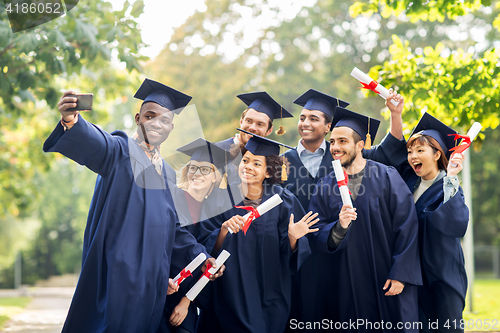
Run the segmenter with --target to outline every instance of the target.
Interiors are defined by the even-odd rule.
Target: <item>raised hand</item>
[[[317,223],[320,220],[317,218],[318,213],[313,214],[311,210],[310,212],[303,216],[301,220],[294,224],[294,216],[295,215],[291,214],[290,219],[288,230],[289,237],[296,240],[304,236],[309,233],[318,231],[318,228],[310,229],[310,227]]]
[[[68,95],[73,95],[77,93],[73,91],[66,91],[63,95],[58,103],[58,109],[62,116],[64,122],[68,122],[73,121],[74,117],[78,114],[78,111],[65,111],[69,108],[73,108],[77,106],[77,98],[75,97],[68,97]]]
[[[447,176],[452,177],[452,176],[456,176],[463,168],[463,164],[464,156],[462,153],[453,153],[449,161],[449,163],[447,167]]]

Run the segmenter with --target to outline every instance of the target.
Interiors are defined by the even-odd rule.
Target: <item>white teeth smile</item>
[[[312,133],[312,130],[303,130],[304,133]]]
[[[159,132],[151,130],[149,130],[148,133],[150,133],[154,135],[161,135]]]
[[[201,179],[192,179],[192,182],[198,183],[202,183],[205,182]]]

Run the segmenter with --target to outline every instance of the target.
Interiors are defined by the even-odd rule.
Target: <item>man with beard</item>
[[[334,327],[344,331],[367,332],[378,331],[387,332],[395,330],[405,332],[418,332],[417,285],[422,285],[418,247],[418,223],[411,193],[395,169],[361,157],[367,134],[374,138],[380,121],[338,107],[332,122],[332,133],[330,139],[330,150],[334,159],[339,159],[348,176],[348,185],[352,198],[353,207],[343,205],[335,176],[333,172],[318,182],[316,192],[311,199],[309,210],[319,213],[321,231],[311,237],[316,249],[328,253],[329,263],[310,273],[309,283],[316,288],[317,304],[307,304],[313,307],[314,320],[329,319],[336,323]]]
[[[58,104],[62,119],[44,144],[44,152],[58,152],[97,173],[98,177],[85,230],[81,273],[64,327],[62,332],[157,332],[167,293],[173,293],[177,288],[168,277],[174,248],[185,256],[177,257],[186,264],[200,253],[206,251],[189,232],[181,229],[167,181],[167,165],[160,155],[160,144],[166,140],[173,128],[174,113],[180,113],[189,102],[191,97],[155,81],[146,79],[134,97],[144,101],[139,112],[135,116],[138,131],[130,138],[123,131],[116,131],[110,134],[85,120],[79,112],[71,109],[77,107],[77,99],[71,91],[65,92]],[[209,258],[206,263],[215,264],[215,259]]]

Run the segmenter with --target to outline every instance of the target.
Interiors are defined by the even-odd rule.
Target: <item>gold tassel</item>
[[[368,118],[368,131],[366,137],[364,149],[370,150],[372,148],[371,144],[372,144],[370,132],[370,122],[371,118],[369,116]]]
[[[227,189],[227,173],[224,173],[224,174],[220,183],[219,188],[222,189]]]
[[[281,124],[279,128],[275,133],[280,136],[285,134],[287,132],[284,129],[283,125],[282,124],[282,112],[283,108],[281,105]]]
[[[287,132],[283,129],[285,128],[281,125],[277,131],[276,132],[277,135],[281,135],[280,136],[285,134]]]
[[[366,135],[366,139],[364,149],[370,150],[372,148],[371,143],[371,135],[369,133]]]
[[[286,181],[288,180],[287,173],[287,168],[285,164],[283,162],[281,173],[281,179],[282,181]]]

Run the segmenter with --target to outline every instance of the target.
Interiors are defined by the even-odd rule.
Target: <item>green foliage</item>
[[[89,171],[76,171],[76,164],[61,168],[61,155],[42,153],[43,143],[60,119],[57,104],[63,90],[94,93],[94,106],[92,112],[81,115],[87,119],[105,126],[110,119],[114,119],[113,110],[140,84],[139,73],[142,69],[140,62],[148,59],[138,53],[144,45],[136,19],[143,12],[144,1],[135,1],[133,7],[126,3],[122,10],[113,11],[110,2],[100,1],[81,2],[64,16],[24,32],[12,33],[4,7],[0,6],[0,224],[0,285],[13,287],[13,269],[11,264],[19,250],[23,255],[23,283],[33,282],[42,277],[60,273],[73,272],[80,264],[83,233],[95,176]],[[123,61],[128,71],[116,68],[117,61]],[[64,175],[69,172],[74,179]]]
[[[371,0],[367,2],[355,2],[349,9],[352,18],[362,14],[366,16],[370,16],[375,13],[379,13],[386,18],[393,16],[397,17],[404,14],[410,18],[413,23],[419,20],[443,22],[446,17],[450,19],[455,19],[459,16],[462,16],[472,11],[479,9],[481,5],[488,6],[491,4],[491,0],[466,0],[460,1],[438,0]]]
[[[409,41],[402,41],[399,37],[393,36],[394,44],[389,47],[391,59],[382,65],[375,66],[370,70],[369,75],[374,78],[383,78],[383,84],[390,87],[396,85],[405,97],[405,120],[414,123],[420,118],[422,110],[426,110],[448,124],[457,126],[465,131],[476,121],[480,122],[484,128],[496,128],[500,123],[498,110],[500,101],[500,68],[499,64],[500,50],[494,49],[485,52],[482,58],[478,58],[461,50],[452,53],[448,56],[442,56],[445,47],[442,43],[438,43],[435,48],[428,46],[423,49],[423,54],[419,55],[413,53],[409,46]]]

